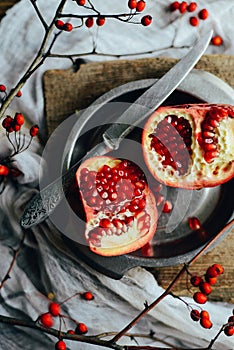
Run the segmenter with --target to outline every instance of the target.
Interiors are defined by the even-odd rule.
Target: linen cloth
[[[41,312],[46,312],[48,302],[45,297],[49,292],[53,292],[57,300],[61,301],[75,293],[90,290],[94,292],[96,298],[91,302],[81,302],[80,297],[74,298],[63,306],[63,313],[88,324],[90,335],[110,331],[118,331],[142,310],[145,300],[149,303],[163,292],[150,272],[140,267],[132,269],[118,282],[95,271],[88,266],[66,247],[61,237],[51,223],[47,221],[33,229],[27,237],[22,251],[18,258],[11,275],[0,295],[0,313],[4,315],[35,320]],[[234,54],[234,28],[232,23],[234,16],[234,0],[213,1],[197,1],[199,8],[207,8],[210,15],[208,20],[201,22],[199,28],[188,26],[188,15],[180,16],[175,13],[171,14],[166,11],[170,1],[162,1],[147,0],[147,12],[153,16],[153,23],[150,28],[108,21],[105,26],[97,31],[85,28],[69,33],[63,33],[59,38],[53,51],[57,53],[91,52],[93,38],[97,36],[97,51],[105,53],[112,53],[119,55],[152,51],[152,53],[139,55],[138,57],[159,56],[182,57],[193,44],[203,30],[213,28],[216,33],[222,36],[225,44],[221,47],[209,46],[206,53]],[[177,346],[191,348],[205,347],[231,313],[233,304],[209,302],[206,308],[212,315],[213,326],[212,330],[205,330],[190,319],[188,310],[183,303],[169,296],[165,299],[133,329],[134,332],[149,333],[149,329],[155,331],[156,336]],[[0,82],[10,87],[14,86],[33,58],[39,47],[44,30],[29,1],[23,0],[10,9],[0,25]],[[39,175],[42,146],[35,141],[30,149],[16,158],[17,166],[23,173],[16,188],[9,184],[0,198],[0,279],[4,276],[12,257],[12,247],[17,247],[22,233],[19,223],[19,219],[26,203],[36,191]],[[47,59],[22,89],[23,95],[21,99],[15,99],[11,106],[15,110],[22,112],[30,122],[39,124],[42,135],[46,139],[42,79],[43,72],[49,69],[70,68],[70,61],[63,59]],[[4,350],[21,348],[38,350],[54,349],[55,338],[30,329],[14,328],[0,324],[1,333],[0,340],[0,349]],[[38,5],[46,20],[50,21],[58,4],[58,0],[37,0]],[[123,12],[123,2],[109,0],[105,2],[97,0],[92,3],[104,8],[106,13]],[[233,339],[221,335],[214,348],[230,349],[234,347]],[[80,344],[66,341],[68,349],[95,349],[100,348],[89,344]],[[65,12],[70,13],[78,7],[75,2],[69,0]],[[1,138],[1,155],[9,146],[2,133]],[[113,57],[96,56],[88,55],[88,60],[97,60],[112,59]],[[139,344],[163,345],[156,341],[139,340]],[[123,338],[121,344],[135,344],[129,339]],[[189,298],[185,298],[189,302],[193,301]]]

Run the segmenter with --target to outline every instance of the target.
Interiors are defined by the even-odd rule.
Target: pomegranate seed
[[[55,21],[55,25],[58,29],[62,30],[64,25],[64,22],[61,20],[57,20]]]
[[[108,219],[104,218],[105,219],[101,219],[99,223],[99,226],[105,228],[110,228],[114,226],[112,222]]]
[[[211,266],[207,269],[206,274],[207,276],[213,278],[213,277],[217,277],[218,275],[218,273],[215,266]]]
[[[227,336],[233,336],[234,334],[234,326],[231,326],[229,325],[225,327],[224,330],[224,334]]]
[[[208,299],[206,295],[201,292],[195,292],[193,296],[194,301],[200,304],[204,304],[206,303]]]
[[[6,90],[6,86],[2,84],[0,84],[0,92],[5,92]]]
[[[57,315],[58,317],[61,312],[61,309],[59,304],[55,302],[53,302],[49,304],[49,311],[51,314],[51,315],[56,317]]]
[[[76,334],[85,334],[89,331],[88,330],[87,326],[83,323],[78,323],[76,328],[75,331]]]
[[[181,14],[182,12],[182,14],[186,12],[188,4],[186,3],[188,2],[182,1],[179,6],[179,10]]]
[[[214,264],[213,263],[212,268],[216,268],[215,269],[218,274],[219,275],[224,273],[224,269],[222,265],[218,264]]]
[[[142,16],[141,23],[143,26],[149,26],[150,25],[152,21],[152,17],[149,15],[147,15],[143,17]]]
[[[198,18],[193,16],[194,17],[190,17],[189,21],[191,26],[198,26],[199,24],[199,19]]]
[[[171,212],[172,208],[173,207],[171,202],[168,200],[166,200],[163,207],[162,212],[165,213],[170,213]]]
[[[197,8],[197,3],[196,2],[192,2],[188,5],[187,10],[189,12],[194,12]]]
[[[55,345],[55,349],[58,350],[66,350],[67,348],[65,342],[61,340],[59,340]]]
[[[44,313],[46,314],[42,314],[40,317],[40,320],[41,324],[45,327],[50,328],[52,327],[54,322],[53,321],[52,315],[49,313]]]
[[[218,35],[214,36],[211,40],[211,44],[217,46],[221,46],[223,44],[223,40],[221,36]]]
[[[193,309],[190,314],[190,318],[191,316],[192,320],[197,321],[201,320],[200,319],[200,314],[199,310]]]
[[[204,147],[203,147],[205,151],[213,151],[217,150],[217,148],[216,144],[212,143],[210,144],[204,144]]]
[[[105,23],[105,17],[103,16],[98,16],[96,22],[97,25],[99,26],[103,26]]]
[[[91,16],[87,18],[85,22],[85,24],[87,28],[91,28],[93,26],[94,22],[93,16],[92,18]]]
[[[207,10],[208,9],[203,9],[199,11],[198,15],[201,20],[206,20],[208,18],[209,14]]]
[[[213,161],[215,157],[216,159],[219,155],[219,152],[217,151],[207,151],[204,156],[205,161],[208,163],[214,162]]]
[[[82,296],[84,299],[90,301],[88,300],[93,300],[94,299],[94,295],[90,292],[88,291],[84,293],[83,292]]]
[[[200,321],[201,326],[204,328],[208,329],[212,328],[213,325],[211,321],[209,320],[211,319],[205,318],[201,318]]]
[[[188,222],[190,229],[195,231],[200,229],[201,228],[201,224],[199,219],[196,217],[190,217],[189,219],[188,217]]]
[[[141,0],[137,2],[136,10],[139,12],[141,12],[145,9],[146,5],[146,4],[144,0]]]
[[[80,6],[84,6],[86,2],[86,0],[76,0],[77,4]]]
[[[8,167],[7,167],[4,165],[0,165],[0,176],[7,176],[9,174],[9,170]]]
[[[202,282],[199,284],[199,288],[202,293],[208,295],[212,292],[212,289],[209,283],[207,282]]]
[[[24,124],[24,116],[20,113],[16,113],[14,118],[14,122],[19,125],[20,125],[20,126]]]
[[[171,12],[175,11],[179,9],[180,3],[177,1],[175,1],[171,3],[170,6],[170,10]]]
[[[196,287],[199,286],[199,285],[202,281],[201,277],[197,276],[192,276],[190,280],[191,284]]]

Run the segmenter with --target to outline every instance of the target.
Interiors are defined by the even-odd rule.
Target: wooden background
[[[99,96],[111,88],[122,84],[128,81],[145,78],[158,78],[168,70],[175,62],[174,60],[165,58],[157,58],[149,66],[149,61],[146,59],[139,61],[132,60],[128,62],[127,60],[101,63],[93,63],[89,65],[82,65],[76,73],[71,70],[65,71],[49,71],[45,74],[44,79],[46,114],[49,134],[58,124],[77,109],[84,108]],[[216,247],[199,259],[199,261],[191,267],[191,272],[198,273],[203,273],[209,265],[215,262],[223,264],[225,272],[214,287],[209,299],[212,300],[234,302],[234,282],[233,263],[234,241],[233,239],[234,229],[216,246]],[[234,56],[206,56],[201,59],[196,67],[211,72],[221,78],[228,83],[234,88]],[[151,269],[161,286],[166,287],[182,266],[176,266],[157,269]],[[0,0],[0,19],[5,15],[5,11],[19,0]],[[186,280],[183,278],[173,291],[180,295],[189,295],[186,286]],[[102,79],[98,89],[89,89],[94,84],[98,79]]]

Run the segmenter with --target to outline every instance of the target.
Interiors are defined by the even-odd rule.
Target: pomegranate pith
[[[192,189],[196,189],[215,186],[230,180],[234,175],[234,107],[229,105],[201,104],[193,104],[191,105],[169,106],[161,107],[154,112],[145,124],[142,141],[144,158],[149,169],[154,177],[160,182],[168,186]]]
[[[129,253],[138,249],[145,245],[153,236],[156,230],[157,220],[157,211],[154,196],[149,189],[143,172],[137,165],[129,161],[104,156],[91,158],[84,162],[78,170],[76,176],[81,195],[82,201],[86,215],[86,225],[85,236],[89,246],[92,251],[98,254],[106,256],[111,256]]]

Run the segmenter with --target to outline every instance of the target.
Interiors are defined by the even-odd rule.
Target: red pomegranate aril
[[[213,160],[219,156],[219,152],[217,151],[209,151],[205,153],[204,158],[207,163],[209,163],[213,162]]]
[[[218,120],[211,117],[208,117],[206,120],[207,123],[211,126],[215,128],[217,128],[219,125],[220,124]]]
[[[166,200],[163,207],[162,212],[165,213],[170,213],[172,209],[173,206],[172,205],[171,201],[167,200]]]
[[[105,228],[109,228],[114,226],[112,222],[108,219],[104,219],[106,218],[102,219],[101,218],[99,225],[101,227]]]
[[[190,229],[196,231],[194,230],[198,230],[202,227],[201,226],[200,220],[196,217],[190,217],[188,220],[188,222]]]
[[[204,144],[203,148],[204,148],[205,151],[216,151],[217,149],[217,145],[213,143],[209,143],[211,144]]]

